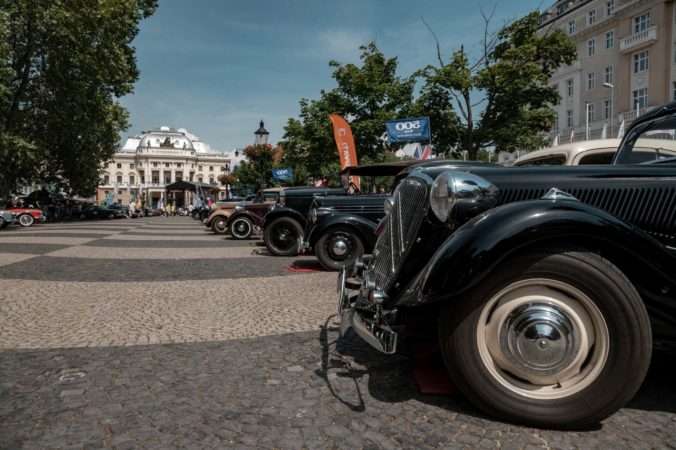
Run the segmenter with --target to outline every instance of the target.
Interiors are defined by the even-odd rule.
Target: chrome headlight
[[[243,206],[238,204],[234,206],[234,210],[235,212],[239,212],[244,210],[244,207]]]
[[[386,198],[383,205],[385,214],[389,214],[393,207],[394,203],[393,198],[391,197],[387,197],[389,198]]]
[[[497,189],[492,183],[475,174],[454,170],[441,173],[433,182],[430,197],[430,205],[433,212],[440,221],[445,222],[452,218],[459,205],[462,204],[463,215],[469,216],[479,214],[494,205]]]
[[[310,211],[310,218],[312,223],[315,223],[317,220],[317,210],[318,209],[314,208]]]

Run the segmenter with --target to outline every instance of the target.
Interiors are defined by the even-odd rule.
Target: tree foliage
[[[443,61],[437,44],[439,67],[429,66],[426,71],[427,83],[445,90],[449,98],[454,99],[462,118],[459,129],[460,148],[468,152],[470,159],[476,159],[478,150],[493,145],[496,151],[539,148],[546,143],[540,132],[550,130],[555,120],[555,112],[549,107],[559,102],[560,98],[555,88],[546,86],[553,72],[561,64],[571,64],[577,54],[573,42],[559,29],[545,34],[538,34],[539,15],[536,11],[503,27],[497,34],[491,36],[488,31],[490,16],[485,16],[486,28],[483,53],[476,62],[471,62],[463,48],[454,52],[448,61]],[[483,107],[477,116],[477,106]]]
[[[158,0],[110,0],[102,2],[83,0],[0,0],[0,32],[3,38],[0,47],[0,194],[6,194],[18,185],[40,181],[51,183],[73,193],[88,195],[93,193],[98,183],[100,163],[112,157],[118,145],[120,132],[128,128],[127,113],[116,99],[132,92],[134,83],[139,77],[132,41],[137,34],[139,21],[153,14]]]

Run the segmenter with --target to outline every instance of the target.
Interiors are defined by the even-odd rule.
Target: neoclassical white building
[[[231,170],[231,164],[240,159],[238,155],[213,150],[210,146],[183,128],[174,129],[165,126],[146,132],[128,138],[123,147],[116,153],[111,161],[102,164],[97,199],[99,203],[105,200],[126,204],[132,199],[139,199],[151,206],[156,206],[159,200],[175,202],[178,207],[192,202],[194,194],[187,191],[167,192],[166,186],[179,181],[187,181],[207,184],[202,188],[207,195],[209,187],[219,189],[218,195],[210,194],[215,198],[222,199],[225,195],[227,189],[218,182],[218,176]]]

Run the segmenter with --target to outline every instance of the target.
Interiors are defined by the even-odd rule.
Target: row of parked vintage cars
[[[352,168],[350,174],[365,177],[396,174],[389,194],[348,195],[344,189],[284,188],[271,206],[272,191],[262,192],[257,203],[233,205],[214,211],[205,223],[217,232],[228,230],[234,238],[247,238],[256,227],[262,228],[266,246],[274,255],[289,255],[311,246],[324,267],[340,270],[337,289],[342,334],[351,328],[370,345],[387,354],[396,352],[399,328],[413,318],[433,319],[437,324],[439,344],[448,370],[463,393],[486,413],[514,422],[553,428],[583,428],[592,426],[622,407],[638,390],[650,365],[653,343],[676,343],[676,102],[650,111],[632,124],[607,165],[503,167],[470,162],[435,161],[416,164],[400,163]]]

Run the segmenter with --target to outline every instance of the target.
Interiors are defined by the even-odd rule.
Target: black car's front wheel
[[[318,239],[314,250],[317,257],[322,266],[328,270],[334,271],[342,269],[344,267],[352,265],[357,258],[363,256],[364,252],[364,247],[361,239],[353,230],[347,227],[338,227],[330,229],[326,232]]]
[[[279,217],[271,222],[265,229],[264,234],[264,242],[267,248],[273,255],[280,256],[296,256],[299,252],[301,239],[303,234],[303,230],[300,224],[294,219],[287,217]]]
[[[245,217],[237,217],[233,222],[230,228],[230,232],[231,236],[235,239],[242,240],[249,238],[253,232],[253,224],[251,220]]]
[[[640,386],[649,366],[652,341],[649,319],[644,305],[634,287],[619,269],[606,260],[592,253],[555,249],[551,251],[534,251],[506,262],[468,294],[445,305],[440,318],[440,344],[447,367],[463,393],[486,413],[514,422],[552,428],[584,428],[597,423],[620,408],[631,399]]]

